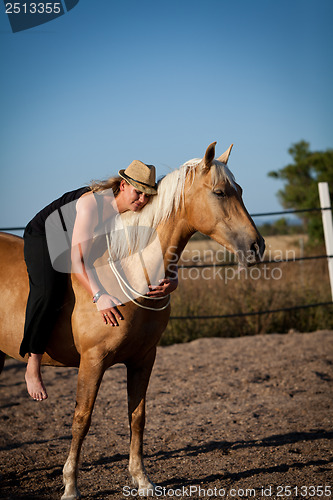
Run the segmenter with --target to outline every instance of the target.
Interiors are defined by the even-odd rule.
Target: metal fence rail
[[[268,260],[262,260],[256,263],[255,265],[267,264],[272,263],[276,264],[283,263],[294,262],[306,260],[312,260],[328,258],[333,258],[333,255],[329,255],[323,254],[325,255],[311,256],[301,257],[297,257],[290,259]],[[218,267],[225,267],[234,266],[238,265],[238,262],[230,261],[232,262],[225,263],[227,262],[210,264],[186,265],[179,265],[179,269],[203,268]]]
[[[322,306],[333,306],[332,300],[327,302],[323,302],[319,303],[287,307],[269,310],[255,311],[251,312],[239,313],[235,313],[220,315],[213,315],[191,316],[170,316],[170,320],[186,320],[190,319],[190,320],[213,319],[230,318],[252,316],[256,316],[265,314],[269,314],[287,311],[317,307]]]

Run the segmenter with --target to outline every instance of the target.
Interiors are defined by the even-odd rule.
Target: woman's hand
[[[172,292],[177,288],[178,284],[178,278],[172,279],[166,278],[159,281],[159,285],[155,286],[151,285],[149,287],[149,291],[146,296],[155,297],[161,297],[169,295]]]
[[[117,307],[122,305],[120,301],[116,297],[106,294],[102,294],[96,303],[97,308],[100,312],[103,318],[104,324],[109,324],[113,326],[119,326],[118,320],[123,320],[123,317],[119,311]]]

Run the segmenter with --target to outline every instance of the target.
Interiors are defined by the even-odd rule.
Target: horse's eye
[[[220,198],[224,198],[226,196],[225,192],[219,189],[218,189],[213,192],[214,194],[215,195]]]

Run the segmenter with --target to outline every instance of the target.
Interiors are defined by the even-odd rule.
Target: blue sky
[[[77,6],[63,16],[39,27],[13,34],[2,2],[0,8],[1,106],[0,201],[0,227],[23,226],[44,206],[64,192],[84,185],[91,180],[110,176],[136,159],[156,165],[160,177],[193,157],[202,157],[209,143],[217,141],[218,156],[233,142],[235,144],[228,164],[244,190],[244,200],[251,213],[281,210],[275,194],[282,184],[267,177],[267,172],[284,167],[291,159],[287,151],[291,144],[302,139],[309,141],[313,150],[322,150],[333,146],[333,69],[332,65],[333,31],[333,2],[329,0],[233,0],[148,0],[80,0]]]

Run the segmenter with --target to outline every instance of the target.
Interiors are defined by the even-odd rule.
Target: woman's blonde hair
[[[110,189],[112,189],[115,197],[119,194],[120,190],[120,184],[123,179],[119,176],[115,176],[117,177],[110,177],[109,179],[102,181],[92,181],[89,186],[91,188],[92,192],[101,192]]]

